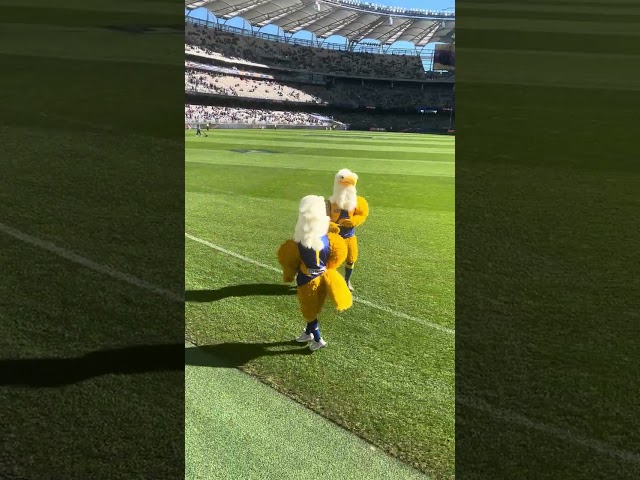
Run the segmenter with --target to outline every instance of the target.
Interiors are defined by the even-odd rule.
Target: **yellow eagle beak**
[[[347,187],[354,186],[358,183],[355,177],[351,176],[345,176],[345,178],[340,180],[340,182],[339,182],[343,187]]]

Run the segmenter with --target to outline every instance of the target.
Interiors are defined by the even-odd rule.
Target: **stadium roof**
[[[277,26],[287,33],[296,33],[302,30],[310,31],[322,40],[336,34],[345,37],[351,41],[376,40],[385,46],[400,41],[409,41],[417,47],[423,47],[432,42],[454,43],[455,35],[455,13],[408,9],[365,3],[353,0],[185,0],[185,7],[190,10],[205,7],[217,17],[227,20],[239,16],[258,28],[271,24]]]

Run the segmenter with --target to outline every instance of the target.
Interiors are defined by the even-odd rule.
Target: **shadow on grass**
[[[302,344],[292,341],[283,342],[259,343],[222,343],[214,345],[208,345],[196,347],[189,347],[185,348],[185,365],[196,366],[222,367],[223,368],[240,367],[257,358],[267,356],[292,355],[308,355],[312,353],[307,347],[307,344]],[[278,347],[285,346],[297,347],[284,350],[271,350],[270,347]]]
[[[284,284],[243,284],[224,287],[216,290],[193,290],[185,292],[185,302],[212,302],[231,297],[262,296],[269,296],[292,295],[296,295],[296,288],[292,286]]]
[[[12,385],[38,388],[43,387],[59,387],[77,383],[107,374],[122,375],[139,374],[165,371],[180,371],[184,369],[181,359],[181,353],[184,348],[183,342],[174,344],[132,346],[91,352],[80,357],[64,358],[0,359],[0,386]]]

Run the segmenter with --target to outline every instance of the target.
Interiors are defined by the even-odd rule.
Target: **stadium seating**
[[[291,84],[277,80],[258,79],[245,76],[237,76],[226,74],[220,74],[188,67],[185,71],[185,87],[186,91],[250,98],[331,105],[330,104],[354,107],[409,108],[417,106],[448,107],[451,103],[452,91],[451,86],[441,87],[435,86],[422,90],[417,86],[392,86],[385,84],[370,85],[350,84],[346,82],[339,82],[328,87],[315,85]]]
[[[189,124],[196,123],[231,124],[259,125],[263,124],[325,126],[329,126],[331,122],[320,118],[311,114],[299,112],[265,110],[259,109],[232,108],[224,107],[195,105],[185,104],[185,122]]]
[[[453,82],[424,82],[452,75],[425,71],[419,56],[390,55],[330,50],[292,44],[232,33],[187,22],[185,26],[185,93],[190,94],[208,94],[224,97],[242,97],[243,108],[236,108],[232,99],[222,98],[205,102],[227,106],[203,106],[189,100],[185,106],[185,124],[190,125],[197,123],[210,123],[214,125],[249,125],[257,127],[268,125],[326,127],[367,129],[376,128],[398,131],[413,129],[445,131],[452,122],[447,111],[454,106]],[[316,105],[323,116],[299,111],[311,111],[308,105]],[[273,101],[279,102],[273,109],[264,106]]]
[[[414,129],[431,130],[446,130],[449,123],[449,119],[447,115],[416,114],[375,114],[337,111],[331,113],[335,120],[348,125],[350,129],[363,130],[374,130],[378,128],[390,131],[402,131]]]
[[[369,77],[401,79],[427,79],[420,57],[411,55],[390,55],[359,52],[337,51],[292,44],[276,42],[232,33],[186,22],[185,27],[185,38],[193,53],[210,53],[219,58],[249,62],[257,64],[332,74],[339,74]]]
[[[185,89],[207,93],[273,100],[279,100],[312,103],[324,103],[321,99],[294,87],[291,87],[273,80],[258,80],[250,78],[205,72],[189,69],[185,73]]]
[[[449,120],[438,115],[394,114],[382,114],[372,115],[365,113],[346,113],[342,111],[329,112],[323,116],[301,112],[238,108],[185,104],[185,123],[190,125],[209,123],[213,125],[250,125],[256,127],[264,125],[327,127],[333,126],[338,129],[342,129],[347,125],[353,128],[372,129],[379,128],[387,130],[398,131],[413,129],[446,129]]]

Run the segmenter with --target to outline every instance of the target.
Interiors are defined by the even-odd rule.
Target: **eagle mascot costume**
[[[326,346],[326,342],[321,336],[318,320],[318,316],[328,295],[338,311],[346,310],[352,306],[352,295],[343,277],[337,272],[337,268],[344,262],[347,256],[347,244],[338,234],[328,232],[330,220],[326,213],[326,205],[324,197],[311,195],[303,198],[299,206],[299,215],[294,234],[293,240],[288,240],[281,245],[277,253],[278,259],[283,271],[283,281],[288,282],[297,281],[297,295],[302,315],[307,324],[305,329],[296,341],[300,343],[310,342],[309,349],[314,351]]]
[[[335,176],[333,194],[326,202],[327,214],[330,218],[330,231],[339,234],[345,241],[347,245],[347,253],[345,269],[345,277],[349,290],[353,291],[350,279],[356,262],[358,258],[358,246],[355,228],[364,223],[369,214],[368,202],[362,197],[357,195],[356,186],[359,177],[353,172],[347,169],[342,169]]]

